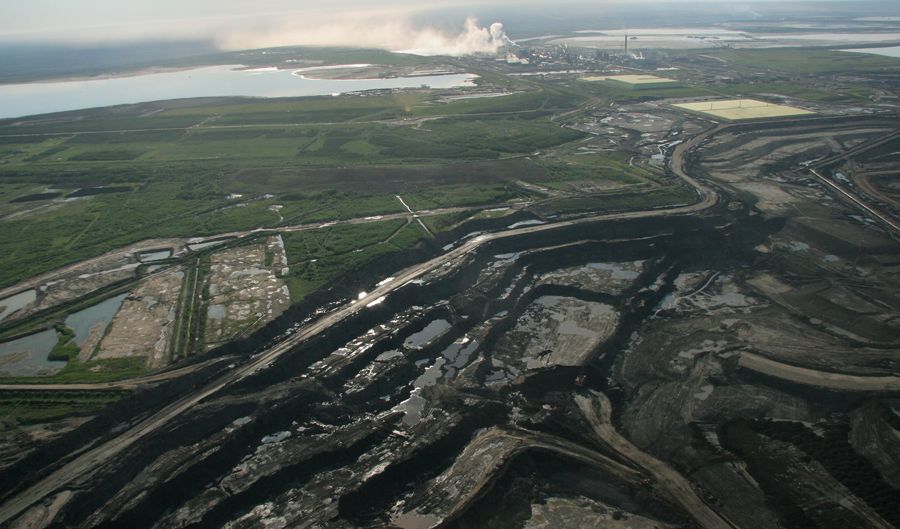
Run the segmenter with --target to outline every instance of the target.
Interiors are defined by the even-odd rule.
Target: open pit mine
[[[666,106],[637,105],[608,114],[584,115],[580,128],[618,127],[657,138],[640,148],[663,155],[667,176],[693,188],[693,202],[658,209],[536,217],[529,208],[508,216],[469,221],[396,258],[365,266],[352,280],[289,307],[276,270],[282,263],[276,238],[241,252],[226,249],[215,256],[209,310],[216,323],[205,326],[210,350],[182,361],[171,376],[149,378],[101,414],[8,461],[0,474],[0,523],[9,528],[66,527],[87,529],[441,527],[777,529],[781,527],[884,528],[900,524],[898,456],[900,285],[895,203],[876,175],[897,156],[897,116],[821,116],[719,125]],[[250,333],[241,313],[271,313],[271,321]],[[249,288],[272,294],[268,304],[253,304],[241,297]],[[159,275],[154,281],[179,283],[183,275]],[[265,251],[276,252],[275,265],[265,267]],[[669,126],[686,132],[672,143]],[[254,273],[230,273],[243,265]],[[110,334],[110,355],[119,338]]]

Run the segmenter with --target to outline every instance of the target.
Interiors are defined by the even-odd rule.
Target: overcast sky
[[[124,40],[161,39],[212,39],[226,49],[295,44],[335,45],[352,35],[362,45],[393,45],[398,33],[423,30],[422,26],[409,23],[409,17],[422,9],[485,4],[466,0],[438,1],[392,0],[378,2],[358,0],[256,0],[252,2],[240,0],[0,0],[0,41],[105,43]],[[517,6],[524,4],[558,6],[558,2],[547,0],[491,0],[490,4]],[[604,5],[624,0],[582,0],[583,4],[602,9]],[[767,0],[712,0],[722,4],[748,4]],[[686,0],[667,0],[674,3]]]
[[[297,18],[297,22],[306,17],[347,16],[351,13],[363,15],[375,12],[396,16],[410,13],[424,5],[423,1],[401,0],[378,2],[358,0],[290,0],[257,0],[250,2],[243,0],[0,0],[0,37],[55,37],[60,40],[76,39],[97,40],[154,36],[180,38],[187,36],[205,37],[211,32],[238,27],[243,23],[248,25],[277,24],[280,20]],[[443,2],[428,2],[428,7],[439,7]],[[465,4],[464,0],[453,5]]]

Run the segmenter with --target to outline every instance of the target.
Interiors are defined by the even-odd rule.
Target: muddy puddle
[[[467,365],[471,359],[473,354],[477,349],[479,344],[477,340],[472,340],[465,336],[454,342],[441,352],[442,358],[447,360],[443,366],[443,374],[445,378],[452,378],[456,376],[456,373]]]
[[[429,366],[415,379],[409,398],[398,405],[397,409],[405,413],[402,422],[405,426],[410,427],[414,426],[422,420],[422,413],[428,401],[422,394],[424,389],[436,385],[440,381],[454,378],[458,372],[468,364],[478,347],[479,343],[464,335],[445,348],[433,362],[428,359],[422,359],[415,363],[417,367]],[[389,351],[382,354],[387,359],[402,354],[397,351]],[[445,320],[436,320],[437,323]]]
[[[226,310],[224,305],[220,304],[216,304],[208,306],[207,314],[208,319],[223,320],[226,315]]]
[[[418,348],[430,342],[436,338],[446,333],[453,326],[446,320],[440,318],[429,323],[425,328],[418,332],[413,334],[406,339],[404,343],[404,347],[409,348]]]
[[[145,263],[157,261],[161,260],[166,259],[172,256],[172,251],[167,249],[163,250],[152,251],[140,253],[137,256],[140,262]]]

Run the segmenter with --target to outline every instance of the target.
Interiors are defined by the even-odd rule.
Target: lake
[[[339,94],[349,92],[380,89],[414,88],[424,85],[434,88],[448,88],[469,85],[476,76],[469,74],[453,74],[383,79],[336,80],[326,79],[310,79],[300,75],[299,70],[245,69],[239,65],[205,67],[178,71],[149,73],[122,77],[0,85],[0,118],[7,118],[114,105],[183,98],[227,96],[272,97],[291,97]]]

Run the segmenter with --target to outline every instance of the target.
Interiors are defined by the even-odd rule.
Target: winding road
[[[708,506],[697,494],[687,479],[664,462],[642,451],[614,429],[611,420],[611,404],[605,395],[592,391],[592,398],[581,395],[575,396],[575,402],[592,428],[598,440],[637,465],[653,477],[658,487],[687,511],[704,529],[736,529],[735,525]],[[597,412],[598,405],[601,410]]]

